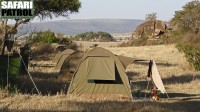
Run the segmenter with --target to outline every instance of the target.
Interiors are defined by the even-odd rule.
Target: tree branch
[[[30,21],[30,19],[26,19],[22,20],[17,19],[14,21],[16,21],[14,26],[11,27],[8,32],[13,30],[17,29],[18,26],[22,24],[24,24]]]

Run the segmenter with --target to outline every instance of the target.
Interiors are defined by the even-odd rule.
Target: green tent
[[[68,56],[75,52],[75,51],[71,49],[67,49],[62,52],[57,53],[53,60],[54,63],[56,63],[55,69],[58,70],[60,70],[62,66],[62,65],[66,59],[68,57],[70,57]]]
[[[55,70],[59,70],[59,79],[64,80],[71,80],[71,78],[77,67],[80,62],[80,61],[84,54],[82,51],[77,50],[75,51],[71,49],[66,49],[68,50],[64,50],[64,51],[57,54],[56,55],[53,61],[54,63],[55,61],[56,65],[54,68]]]
[[[72,94],[73,95],[86,97],[93,98],[97,98],[101,97],[106,98],[104,97],[115,98],[119,98],[132,99],[131,89],[130,86],[128,78],[125,72],[125,69],[127,65],[127,62],[130,62],[135,61],[128,58],[126,59],[125,57],[121,58],[122,60],[121,60],[115,55],[111,52],[103,48],[97,47],[96,47],[85,54],[82,59],[79,65],[74,74],[68,90],[68,94]],[[122,64],[123,59],[124,60],[126,60],[126,64]]]
[[[76,70],[76,69],[80,62],[82,57],[83,57],[84,53],[81,51],[75,51],[75,52],[71,54],[66,58],[61,67],[60,72],[59,71],[60,76],[59,78],[66,81],[67,80],[71,80],[71,79],[73,75]]]

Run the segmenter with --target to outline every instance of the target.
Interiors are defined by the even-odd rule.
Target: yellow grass
[[[170,98],[167,100],[166,95],[162,95],[160,101],[153,101],[149,99],[135,99],[131,101],[116,99],[86,99],[78,97],[66,95],[57,91],[60,94],[50,95],[46,94],[43,96],[18,93],[16,94],[10,94],[4,90],[0,90],[0,110],[5,111],[42,111],[40,112],[47,111],[89,111],[93,112],[100,111],[114,112],[118,111],[123,112],[183,112],[198,112],[200,109],[199,104],[200,106],[200,72],[192,70],[184,57],[184,55],[177,50],[174,45],[143,46],[141,47],[113,47],[117,44],[110,44],[103,47],[118,55],[122,55],[136,58],[149,60],[151,59],[156,61],[160,74],[163,80],[165,86]],[[53,88],[53,85],[59,85],[60,82],[55,78],[58,74],[52,67],[54,65],[52,62],[44,61],[39,61],[37,62],[31,62],[39,66],[34,68],[30,67],[29,69],[34,76],[34,80],[41,80],[35,83],[38,85],[40,81],[47,81],[46,86],[47,87]],[[148,67],[149,66],[137,63],[128,66],[127,71],[131,80],[137,84],[137,82],[146,80],[146,78]],[[47,65],[49,66],[42,66]]]

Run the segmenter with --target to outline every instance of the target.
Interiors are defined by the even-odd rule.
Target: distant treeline
[[[94,32],[90,31],[92,32],[88,32],[77,34],[74,38],[75,40],[90,41],[96,41],[101,42],[114,41],[114,40],[113,36],[106,32],[98,31],[100,32]]]

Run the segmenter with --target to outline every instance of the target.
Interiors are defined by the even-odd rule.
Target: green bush
[[[105,41],[103,42],[109,41],[113,41],[114,39],[113,38],[109,33],[100,31],[98,32],[89,32],[81,33],[76,35],[75,38],[77,38],[77,40],[90,41]]]
[[[56,41],[56,43],[67,45],[71,45],[73,43],[72,40],[71,40],[67,38],[57,38]]]
[[[197,70],[200,70],[200,27],[199,29],[200,24],[199,20],[200,16],[200,1],[198,0],[194,0],[190,2],[189,2],[183,6],[183,9],[176,12],[174,16],[171,21],[171,25],[175,26],[176,27],[176,31],[172,33],[175,35],[177,35],[177,48],[182,52],[186,55],[185,56],[192,67]]]
[[[29,40],[32,40],[34,44],[35,43],[39,42],[44,43],[55,43],[56,42],[56,38],[54,33],[49,30],[48,31],[40,32],[39,32],[32,34],[29,38]]]
[[[192,67],[196,70],[200,70],[200,36],[192,34],[188,34],[183,37],[181,38],[183,39],[178,42],[176,47],[177,47],[179,51],[183,52],[185,55],[185,56]]]
[[[46,31],[34,33],[29,37],[28,36],[28,40],[30,40],[34,43],[43,43],[50,44],[55,43],[68,45],[72,44],[72,41],[70,39],[66,38],[63,38],[65,37],[61,34],[58,34],[58,38],[56,37],[54,33],[49,30]]]

